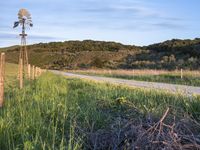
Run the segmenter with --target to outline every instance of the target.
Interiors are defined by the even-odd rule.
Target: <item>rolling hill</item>
[[[49,43],[41,43],[28,46],[29,56],[29,60],[31,64],[37,65],[44,68],[53,69],[72,69],[103,68],[118,69],[116,68],[125,69],[131,69],[133,68],[142,69],[146,68],[151,69],[166,69],[171,70],[180,68],[187,69],[199,69],[200,67],[199,59],[200,55],[200,39],[188,40],[183,40],[175,39],[167,41],[142,47],[129,45],[124,45],[120,43],[113,42],[95,41],[90,40],[80,41],[53,42]],[[18,62],[19,49],[21,48],[18,46],[11,46],[13,47],[1,48],[0,51],[6,51],[7,62],[16,63]]]

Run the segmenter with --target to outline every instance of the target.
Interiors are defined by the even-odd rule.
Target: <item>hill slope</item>
[[[155,44],[143,47],[131,46],[113,42],[93,41],[89,40],[83,41],[71,41],[61,42],[41,43],[28,46],[30,63],[40,66],[44,68],[55,69],[67,69],[90,68],[110,68],[114,69],[118,68],[125,69],[137,68],[141,69],[145,68],[156,69],[174,69],[179,68],[192,69],[196,69],[200,68],[199,59],[200,55],[200,39],[188,40],[177,40],[173,39],[175,40],[166,41],[162,43]],[[19,51],[20,46],[14,46],[12,47],[4,48],[0,50],[6,51],[7,55],[7,62],[17,63],[18,59]]]

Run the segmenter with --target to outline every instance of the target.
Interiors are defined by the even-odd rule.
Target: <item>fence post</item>
[[[3,107],[4,97],[4,86],[5,72],[5,53],[1,53],[0,68],[0,108]]]
[[[181,79],[183,79],[183,69],[181,69]]]
[[[41,77],[42,74],[42,70],[41,67],[39,71]]]
[[[39,78],[40,74],[40,68],[38,66],[38,71],[37,75]]]
[[[23,61],[24,60],[20,59],[19,68],[19,79],[20,89],[24,88],[23,87]]]
[[[32,80],[36,79],[35,78],[35,66],[33,64],[32,69]]]
[[[41,75],[40,68],[38,68],[38,76],[40,76]]]
[[[37,78],[38,67],[35,67],[35,71],[34,78]]]
[[[28,79],[31,79],[31,66],[32,65],[28,64]]]

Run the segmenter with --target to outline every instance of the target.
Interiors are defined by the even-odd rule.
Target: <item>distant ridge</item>
[[[30,63],[41,66],[41,67],[51,69],[81,69],[94,68],[125,69],[146,69],[144,68],[153,69],[168,69],[170,70],[182,68],[185,69],[200,69],[200,64],[199,60],[200,56],[200,37],[192,40],[187,39],[185,40],[175,39],[169,40],[164,42],[141,47],[139,46],[128,45],[124,45],[120,43],[113,42],[97,41],[88,40],[82,41],[71,41],[59,42],[41,43],[28,46],[29,53]],[[19,46],[11,46],[13,47],[1,48],[0,50],[7,52],[7,61],[14,63],[17,63],[18,60]]]

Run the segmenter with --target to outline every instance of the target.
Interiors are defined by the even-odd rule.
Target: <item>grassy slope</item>
[[[198,120],[200,113],[200,97],[193,97],[189,98],[179,95],[175,95],[153,91],[138,89],[131,89],[124,87],[95,83],[73,79],[65,79],[65,78],[47,73],[45,74],[37,80],[30,83],[22,90],[15,88],[10,88],[6,89],[5,99],[6,99],[5,107],[0,110],[0,148],[5,150],[10,149],[75,149],[88,148],[87,137],[87,132],[92,133],[100,129],[107,129],[119,116],[125,119],[144,118],[146,114],[152,114],[159,117],[169,106],[174,109],[173,113],[177,116],[188,113]],[[136,107],[139,112],[135,111]]]
[[[113,42],[93,41],[89,40],[83,41],[70,41],[62,42],[42,43],[28,46],[28,48],[30,59],[30,63],[39,66],[47,68],[56,69],[63,69],[94,68],[125,69],[137,68],[139,69],[143,68],[158,69],[166,69],[173,70],[179,68],[187,69],[191,69],[195,70],[200,68],[199,59],[200,39],[196,39],[192,40],[172,40],[144,47],[131,46]],[[17,63],[19,51],[19,46],[7,47],[9,48],[0,49],[0,51],[4,50],[7,54],[7,60],[13,63]]]
[[[133,55],[142,49],[134,46],[124,45],[117,43],[113,42],[93,41],[69,41],[65,42],[54,42],[46,44],[47,43],[42,43],[28,46],[29,56],[31,56],[29,60],[31,64],[47,68],[56,69],[70,68],[89,67],[111,67],[115,68],[129,55]],[[0,51],[6,51],[7,55],[7,61],[14,63],[17,63],[18,59],[19,51],[19,46],[7,47],[9,48],[0,49]]]

